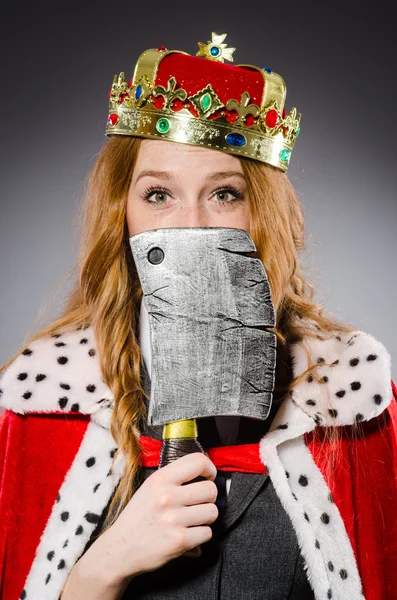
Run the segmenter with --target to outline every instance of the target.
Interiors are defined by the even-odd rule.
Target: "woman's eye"
[[[157,193],[150,195],[155,197],[154,198],[155,201],[160,203],[165,201],[167,197],[167,194],[163,192],[157,192]]]
[[[242,198],[242,192],[241,194],[238,190],[228,189],[222,189],[224,190],[219,190],[214,193],[214,196],[216,200],[220,203],[229,203],[233,202]]]
[[[154,204],[159,204],[164,203],[166,202],[169,195],[170,194],[166,191],[160,189],[158,190],[149,189],[144,192],[143,197],[144,201]]]
[[[228,199],[229,193],[230,192],[217,192],[216,194],[216,198],[220,201],[224,201]]]

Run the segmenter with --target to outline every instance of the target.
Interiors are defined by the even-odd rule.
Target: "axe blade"
[[[270,412],[275,378],[276,354],[276,335],[266,329],[275,326],[275,314],[267,276],[261,260],[248,255],[257,250],[250,235],[240,228],[188,228],[164,228],[146,231],[130,237],[129,241],[149,316],[152,365],[148,424],[154,426],[177,420],[222,415],[236,415],[265,420]]]

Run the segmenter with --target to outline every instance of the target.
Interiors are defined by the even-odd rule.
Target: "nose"
[[[210,223],[211,219],[209,214],[199,202],[186,202],[174,213],[172,226],[177,227],[211,227]]]

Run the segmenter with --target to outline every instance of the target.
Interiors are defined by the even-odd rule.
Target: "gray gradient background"
[[[395,261],[397,254],[397,212],[395,189],[396,90],[394,24],[390,7],[381,3],[364,7],[362,2],[324,3],[294,3],[246,2],[233,3],[175,2],[133,2],[127,3],[20,3],[2,10],[2,106],[0,222],[0,363],[4,363],[35,330],[56,314],[71,283],[59,291],[46,313],[44,308],[77,257],[76,210],[82,194],[84,180],[106,138],[104,132],[108,109],[108,92],[114,74],[124,70],[129,80],[138,55],[145,49],[162,45],[196,54],[198,41],[209,41],[212,32],[228,32],[228,44],[236,47],[235,62],[269,66],[284,77],[287,85],[287,112],[295,105],[302,114],[302,130],[293,153],[288,173],[303,205],[308,239],[305,260],[309,280],[317,287],[316,299],[337,317],[373,334],[385,344],[392,356],[394,379],[397,374],[397,349],[395,307],[397,292]]]

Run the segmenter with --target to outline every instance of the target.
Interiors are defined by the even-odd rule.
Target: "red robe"
[[[4,388],[1,404],[5,407],[0,419],[0,523],[0,600],[18,600],[30,574],[32,578],[26,600],[57,600],[62,586],[59,582],[55,592],[46,592],[49,585],[32,575],[32,565],[36,559],[39,575],[43,561],[51,564],[53,578],[64,571],[63,582],[74,564],[52,564],[50,559],[36,555],[41,538],[48,527],[50,517],[65,479],[75,466],[89,427],[95,424],[99,436],[110,436],[108,425],[112,402],[109,391],[98,374],[85,368],[85,382],[95,380],[99,397],[82,403],[82,395],[68,396],[68,406],[63,411],[54,401],[53,390],[49,388],[31,409],[22,411],[19,388],[13,387],[16,374],[27,368],[28,358],[19,357],[8,370],[8,379],[1,380],[0,387]],[[330,476],[325,469],[331,453],[337,448],[329,442],[313,442],[313,428],[322,433],[320,426],[326,410],[315,412],[315,423],[310,432],[307,427],[299,438],[304,441],[304,451],[308,450],[323,477],[342,518],[353,551],[366,600],[395,600],[397,596],[397,579],[393,576],[397,558],[397,390],[393,383],[393,394],[374,416],[365,410],[363,399],[359,399],[363,417],[359,426],[353,423],[340,427],[341,438],[337,445],[340,453],[335,470]],[[308,419],[313,423],[313,416],[303,411],[297,392],[293,404],[286,402],[284,411],[279,411],[264,444],[251,454],[251,465],[260,470],[265,464],[287,511],[289,506],[283,495],[283,484],[277,470],[277,461],[271,457],[275,446],[269,443],[278,436],[287,434],[286,421],[298,405],[303,424]],[[46,351],[53,352],[52,344],[36,348],[37,361],[29,374],[40,374],[47,359]],[[210,455],[219,468],[228,469],[228,450],[215,450]],[[382,394],[386,395],[385,378],[389,372],[386,359],[382,368],[378,369],[376,385],[383,385]],[[119,478],[120,472],[104,494],[101,506],[106,503]],[[315,564],[307,575],[312,578],[315,592],[324,582],[316,580]],[[98,481],[109,481],[109,466],[103,458],[103,479],[98,473]],[[295,353],[295,368],[298,373],[301,356]],[[296,529],[300,541],[308,534],[300,531],[300,524]],[[63,523],[67,540],[74,533]],[[116,444],[110,439],[106,451]],[[285,454],[282,464],[291,459]],[[80,370],[75,381],[82,379]],[[369,355],[364,343],[363,353]],[[78,410],[76,404],[79,397],[81,401]],[[343,597],[333,594],[333,599]],[[82,334],[72,333],[76,338]],[[95,345],[91,338],[90,347]]]

